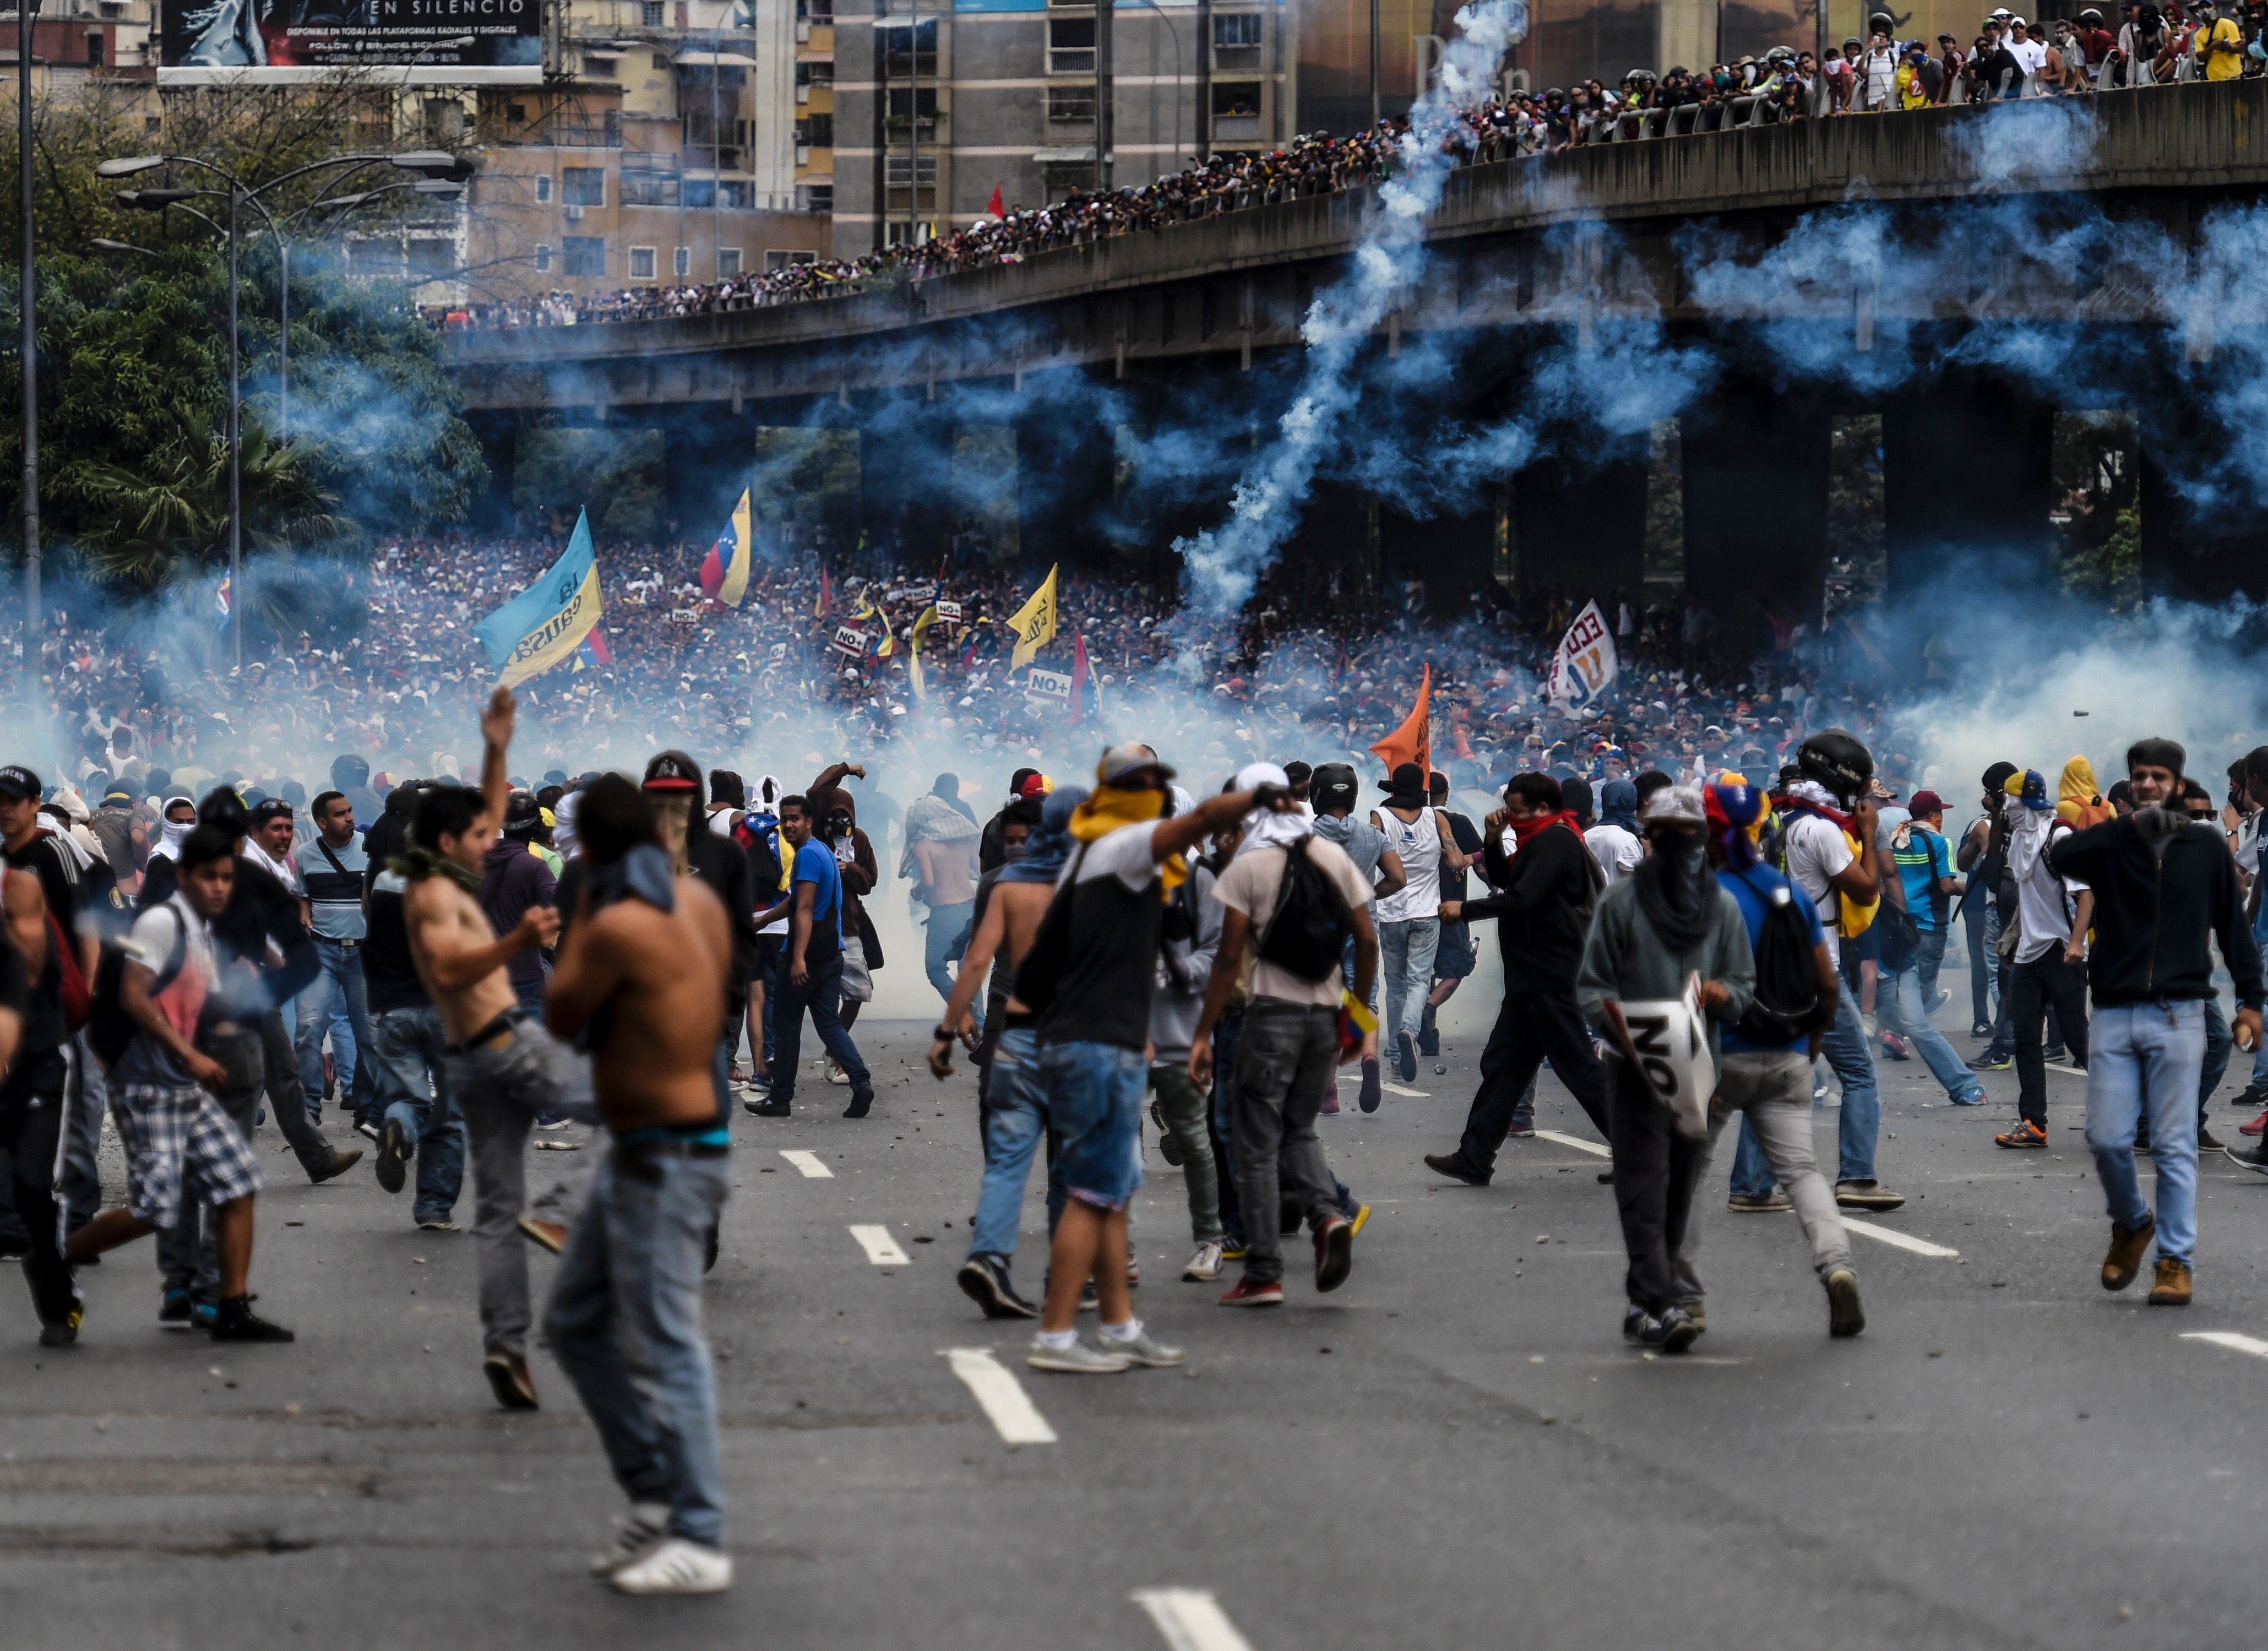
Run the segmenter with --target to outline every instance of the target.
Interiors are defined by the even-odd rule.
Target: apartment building
[[[33,14],[32,53],[36,98],[51,88],[61,92],[93,76],[121,75],[137,79],[156,68],[155,0],[43,0]],[[0,63],[7,66],[12,82],[18,44],[18,26],[13,0],[0,13]]]

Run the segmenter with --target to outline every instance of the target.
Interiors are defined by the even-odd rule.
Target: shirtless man
[[[961,1288],[990,1317],[1038,1317],[1038,1308],[1013,1290],[1010,1273],[1028,1168],[1045,1129],[1037,1081],[1032,1013],[1004,987],[1005,1004],[991,1004],[983,1021],[990,1056],[978,1050],[983,1074],[979,1091],[986,1162],[968,1257],[956,1278]],[[950,1076],[952,1043],[956,1036],[976,1049],[975,998],[997,958],[1005,958],[1002,981],[1012,981],[1050,903],[1069,845],[1067,820],[1085,791],[1071,787],[1056,794],[1057,827],[1042,837],[1036,859],[1028,844],[1040,811],[1032,800],[1020,799],[1005,812],[1003,837],[1010,856],[1005,865],[985,875],[980,915],[929,1052],[929,1067],[939,1080]]]
[[[588,1035],[600,1114],[611,1140],[569,1242],[545,1316],[549,1344],[591,1414],[632,1512],[613,1546],[591,1568],[619,1591],[635,1594],[718,1593],[730,1586],[733,1562],[721,1550],[724,1503],[713,1376],[700,1317],[704,1249],[729,1189],[723,1032],[732,947],[725,907],[696,875],[674,876],[647,799],[625,778],[608,774],[586,788],[578,819],[588,872],[550,984],[546,1013],[561,1036]]]
[[[509,934],[497,939],[480,903],[484,857],[501,828],[510,790],[505,761],[517,708],[509,689],[498,686],[481,719],[485,748],[481,793],[453,786],[430,789],[416,805],[404,859],[403,918],[413,962],[442,1021],[446,1080],[464,1115],[475,1168],[476,1255],[486,1374],[500,1405],[533,1410],[539,1403],[526,1363],[526,1339],[533,1318],[527,1267],[518,1225],[526,1198],[526,1147],[537,1113],[587,1110],[585,1065],[518,1002],[506,968],[516,953],[549,943],[560,927],[556,908],[531,906]]]

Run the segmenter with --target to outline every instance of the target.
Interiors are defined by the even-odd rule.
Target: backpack
[[[1814,940],[1787,884],[1771,890],[1759,889],[1742,874],[1729,872],[1723,874],[1736,876],[1765,903],[1765,913],[1754,947],[1757,986],[1751,1003],[1734,1028],[1741,1037],[1760,1044],[1786,1044],[1826,1025],[1832,1016],[1820,1000]]]
[[[1256,955],[1302,980],[1317,984],[1337,975],[1352,925],[1346,902],[1307,853],[1313,837],[1303,836],[1285,847],[1285,862],[1275,907],[1258,940]]]
[[[105,944],[100,955],[86,1029],[91,1049],[106,1070],[121,1057],[138,1029],[122,1005],[122,979],[127,954],[116,944]],[[154,997],[173,984],[187,960],[187,927],[173,912],[177,932],[173,947],[152,984],[150,994]]]

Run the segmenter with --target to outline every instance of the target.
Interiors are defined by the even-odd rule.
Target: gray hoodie
[[[1176,903],[1186,901],[1195,918],[1195,940],[1162,941],[1157,988],[1152,996],[1149,1028],[1155,1064],[1186,1063],[1200,1015],[1222,928],[1224,908],[1211,896],[1216,877],[1209,867],[1200,861],[1173,896]],[[1186,985],[1176,986],[1164,958],[1170,957],[1182,969]]]

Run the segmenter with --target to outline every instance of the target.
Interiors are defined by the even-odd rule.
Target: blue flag
[[[601,601],[593,548],[585,514],[581,514],[566,551],[540,579],[474,628],[505,686],[512,686],[572,657],[600,621]]]

